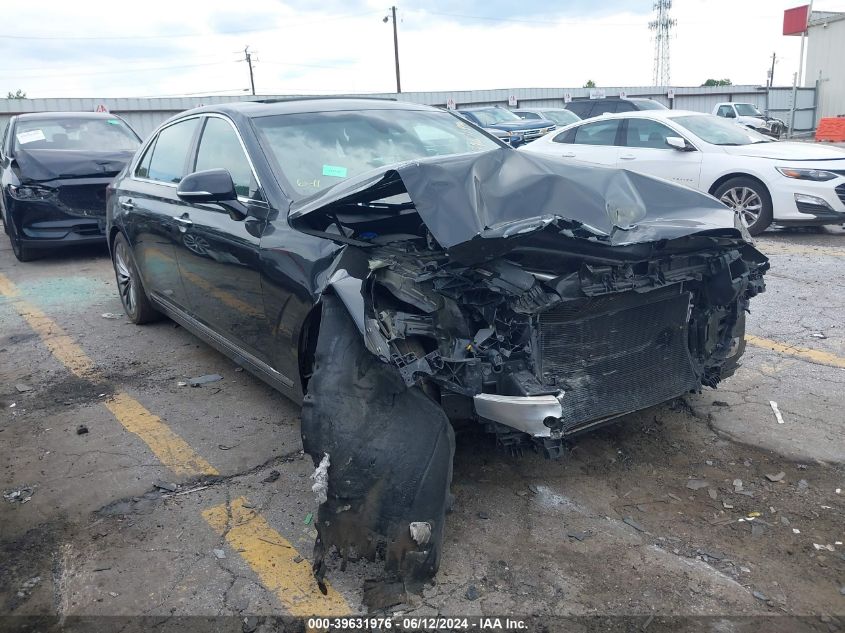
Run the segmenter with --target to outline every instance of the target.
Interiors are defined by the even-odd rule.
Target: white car
[[[773,222],[779,225],[845,224],[845,150],[808,143],[780,142],[712,115],[680,110],[651,110],[607,115],[573,124],[547,135],[519,150],[554,156],[567,160],[618,167],[676,182],[711,194],[741,215],[753,236],[761,233]]]
[[[763,134],[779,139],[786,126],[782,120],[767,116],[752,103],[723,102],[716,105],[711,114],[732,120],[734,123],[748,127]]]

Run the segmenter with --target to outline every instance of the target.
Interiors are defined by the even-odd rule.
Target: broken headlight
[[[8,185],[8,191],[12,198],[23,201],[45,200],[53,196],[53,190],[49,188],[33,185],[20,186]]]

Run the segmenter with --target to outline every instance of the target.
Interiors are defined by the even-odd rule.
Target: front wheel
[[[131,321],[136,324],[142,324],[154,321],[160,318],[160,315],[151,304],[142,285],[141,279],[130,247],[123,233],[118,233],[114,241],[112,251],[112,258],[119,294],[124,310]]]
[[[38,258],[38,251],[23,245],[18,234],[13,222],[6,225],[4,220],[4,228],[8,234],[15,257],[21,262],[29,262]]]
[[[771,223],[773,219],[773,207],[771,197],[765,186],[758,181],[747,177],[737,177],[729,180],[722,184],[714,193],[715,197],[738,213],[747,227],[750,234],[754,236],[761,234]]]

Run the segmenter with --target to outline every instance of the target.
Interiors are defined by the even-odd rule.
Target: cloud
[[[72,39],[0,39],[0,91],[21,88],[31,96],[149,96],[244,90],[249,84],[247,68],[239,52],[247,43],[255,53],[255,82],[260,94],[283,94],[393,91],[394,85],[392,25],[383,23],[385,4],[374,0],[329,0],[318,5],[302,0],[251,0],[248,9],[236,12],[229,0],[205,0],[200,18],[195,5],[167,0],[145,0],[143,11],[125,2],[109,5],[44,1],[6,6],[0,35],[52,37]],[[575,0],[557,5],[531,0],[516,3],[503,0],[410,0],[408,5],[396,2],[399,7],[399,39],[403,89],[411,91],[533,87],[575,87],[591,78],[602,86],[649,85],[652,77],[653,45],[647,26],[652,2],[625,0]],[[672,78],[675,85],[698,85],[709,77],[729,77],[736,83],[763,83],[773,50],[781,60],[776,69],[777,83],[788,83],[798,63],[798,39],[780,36],[781,12],[796,0],[683,0],[671,10],[678,23],[672,43]]]

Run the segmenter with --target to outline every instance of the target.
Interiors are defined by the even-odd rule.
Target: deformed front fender
[[[407,387],[395,367],[382,361],[366,349],[340,292],[324,295],[320,331],[315,352],[314,370],[302,408],[302,437],[304,450],[313,458],[315,467],[329,455],[328,483],[316,522],[317,533],[313,562],[315,577],[323,590],[327,556],[332,547],[337,547],[345,562],[352,554],[374,559],[378,553],[384,555],[386,576],[365,588],[365,600],[372,609],[402,602],[406,591],[418,591],[422,583],[436,573],[439,565],[454,452],[454,432],[442,408],[416,387]],[[346,299],[353,300],[351,277],[339,277],[334,287],[348,290]]]

